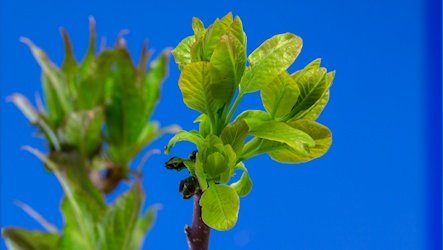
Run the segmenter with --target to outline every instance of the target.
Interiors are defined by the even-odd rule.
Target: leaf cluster
[[[210,227],[220,230],[228,230],[236,224],[239,208],[239,196],[246,196],[252,188],[252,181],[243,162],[248,159],[261,154],[267,154],[274,160],[285,163],[302,163],[319,157],[326,153],[331,144],[332,139],[330,130],[325,126],[315,121],[327,104],[329,97],[329,90],[335,74],[320,66],[320,59],[316,59],[300,70],[290,74],[287,70],[300,53],[302,46],[302,38],[290,33],[278,34],[265,41],[247,57],[246,37],[240,17],[228,14],[207,27],[197,17],[192,20],[193,35],[187,37],[171,52],[181,71],[179,86],[183,96],[183,101],[188,107],[201,113],[195,121],[199,123],[199,130],[179,131],[170,141],[166,149],[167,154],[178,141],[189,141],[195,144],[198,152],[194,160],[186,159],[182,160],[191,175],[197,178],[199,188],[203,193],[200,202],[202,209],[202,219]],[[245,110],[234,118],[238,106],[244,96],[259,90],[264,110]],[[242,171],[239,181],[232,182],[236,171]]]

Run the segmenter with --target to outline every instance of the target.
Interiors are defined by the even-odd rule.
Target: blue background
[[[40,161],[19,148],[26,144],[43,148],[42,140],[31,136],[34,131],[16,108],[4,99],[13,92],[20,92],[32,99],[35,91],[40,91],[40,69],[25,46],[17,41],[20,36],[27,36],[48,52],[55,62],[61,63],[63,51],[58,29],[62,25],[69,30],[79,59],[86,49],[89,14],[97,19],[99,36],[106,36],[110,45],[121,28],[130,29],[126,38],[130,49],[137,59],[143,39],[148,37],[150,46],[158,51],[165,47],[172,47],[191,32],[191,17],[198,16],[207,24],[231,11],[242,18],[248,37],[248,52],[272,35],[289,31],[304,38],[304,48],[291,70],[296,70],[317,57],[323,58],[323,65],[338,72],[331,90],[331,101],[319,120],[333,130],[334,141],[330,150],[323,158],[301,165],[282,165],[262,156],[247,161],[254,183],[252,194],[242,200],[238,224],[230,232],[212,232],[211,249],[350,249],[354,250],[373,249],[441,249],[441,87],[440,83],[441,57],[441,3],[421,0],[311,1],[152,1],[20,0],[4,1],[0,5],[1,167],[1,226],[13,225],[36,229],[42,228],[15,205],[14,200],[23,200],[61,228],[62,219],[58,208],[62,192],[55,178],[44,170]],[[192,202],[182,200],[177,190],[178,181],[186,175],[165,171],[163,164],[169,156],[160,155],[150,159],[145,169],[144,187],[147,191],[147,204],[160,203],[164,206],[159,214],[158,222],[146,240],[145,249],[186,249],[183,225],[191,222]],[[153,117],[164,125],[178,123],[186,129],[196,128],[192,122],[197,114],[183,105],[177,83],[179,70],[171,61],[169,77],[163,88],[163,97]],[[240,108],[262,108],[256,92],[242,101]],[[171,152],[185,157],[192,147],[183,143]],[[155,142],[150,148],[161,148],[168,142],[166,137]]]

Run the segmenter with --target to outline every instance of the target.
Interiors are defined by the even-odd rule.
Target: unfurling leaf
[[[202,144],[204,140],[197,132],[193,131],[190,132],[182,130],[175,134],[170,140],[168,144],[165,149],[165,153],[168,154],[169,154],[170,150],[177,142],[184,141],[188,141],[193,143],[198,146]]]
[[[241,176],[239,180],[238,181],[233,183],[230,185],[237,193],[240,197],[242,197],[247,196],[250,192],[252,188],[253,184],[248,172],[246,168],[242,162],[238,164],[239,165],[235,168],[241,169],[243,171]]]

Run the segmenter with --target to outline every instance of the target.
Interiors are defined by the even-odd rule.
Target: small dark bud
[[[171,157],[165,164],[166,168],[172,170],[172,169],[175,170],[179,171],[186,168],[185,164],[183,163],[184,159],[177,157]]]
[[[198,179],[193,176],[191,176],[181,181],[179,185],[179,192],[182,193],[184,199],[188,199],[192,197],[199,189]]]
[[[196,155],[198,152],[199,151],[195,150],[189,155],[189,160],[194,161],[196,160]]]

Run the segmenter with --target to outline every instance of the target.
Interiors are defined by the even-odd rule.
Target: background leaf
[[[46,233],[38,231],[30,231],[22,229],[14,228],[7,228],[2,230],[3,237],[4,237],[9,250],[59,250],[58,246],[60,238],[59,234],[51,233]]]

